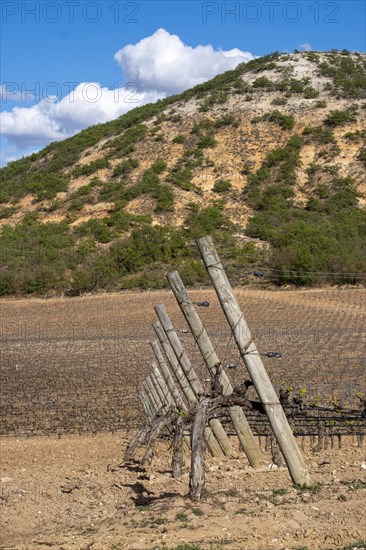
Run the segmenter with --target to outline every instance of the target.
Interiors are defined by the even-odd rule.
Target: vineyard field
[[[155,336],[151,324],[156,320],[153,307],[157,304],[164,303],[204,386],[208,387],[207,374],[196,346],[172,294],[167,291],[63,298],[18,300],[2,300],[1,307],[1,436],[93,433],[138,427],[143,421],[143,413],[137,394],[153,356],[149,343]],[[302,291],[262,291],[240,288],[235,292],[251,329],[254,340],[276,389],[286,386],[303,393],[308,401],[354,407],[359,403],[357,395],[364,395],[366,386],[366,289],[333,289]],[[234,367],[226,370],[234,385],[242,384],[247,375],[213,289],[204,289],[189,292],[193,302],[209,301],[209,307],[196,306],[222,363]],[[272,351],[282,354],[280,358],[270,358],[264,355]]]

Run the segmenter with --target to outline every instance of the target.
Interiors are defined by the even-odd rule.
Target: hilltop
[[[0,295],[43,293],[53,291],[74,294],[102,289],[163,287],[164,273],[172,267],[179,268],[186,283],[204,282],[205,276],[193,245],[194,239],[204,234],[212,234],[222,257],[236,282],[248,284],[252,270],[261,269],[268,279],[281,284],[360,283],[366,282],[366,54],[333,51],[286,54],[275,53],[253,60],[183,93],[133,110],[112,122],[91,127],[64,141],[52,143],[40,152],[10,164],[0,171],[0,243],[2,254],[0,269]]]

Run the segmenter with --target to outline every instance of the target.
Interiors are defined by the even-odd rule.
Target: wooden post
[[[190,384],[195,396],[195,401],[197,401],[198,396],[204,394],[204,390],[193,368],[186,352],[181,342],[176,333],[169,317],[165,309],[164,305],[160,304],[154,308],[179,362]],[[233,449],[226,433],[221,423],[218,419],[211,419],[209,423],[214,435],[219,443],[225,455],[230,457],[233,453]]]
[[[139,429],[139,431],[135,435],[127,447],[124,454],[124,461],[127,462],[134,459],[134,457],[138,449],[144,444],[148,437],[148,435],[151,429],[151,424],[146,424]]]
[[[157,378],[152,363],[150,366],[152,370],[151,374],[150,372],[150,377],[156,391],[163,406],[168,405],[168,401],[167,397],[161,387],[159,382]],[[155,367],[156,369],[156,364]]]
[[[197,240],[198,247],[209,275],[236,341],[239,351],[254,384],[259,397],[265,409],[267,416],[285,459],[292,479],[296,484],[305,485],[310,483],[310,477],[309,472],[275,391],[269,378],[255,344],[252,339],[249,328],[242,313],[226,274],[214,247],[211,237],[206,237]]]
[[[170,373],[169,368],[166,363],[157,341],[155,340],[150,343],[161,370],[166,383],[175,402],[178,408],[186,412],[188,410],[184,403],[182,398]]]
[[[150,393],[150,389],[149,389],[145,379],[143,383],[143,390],[145,394],[147,401],[152,411],[153,415],[154,418],[158,410],[157,406]]]
[[[194,406],[197,401],[196,397],[191,387],[185,374],[180,365],[172,347],[164,330],[160,323],[155,323],[153,326],[160,342],[163,348],[169,363],[181,389],[190,406]],[[208,425],[205,429],[205,438],[207,442],[207,445],[212,455],[216,457],[224,456],[222,450],[210,427]]]
[[[163,328],[159,322],[153,324],[153,327],[160,342],[162,346],[167,359],[170,366],[173,372],[185,398],[189,406],[195,403],[195,396],[182,368],[179,363],[171,345]]]
[[[169,368],[166,363],[157,341],[155,340],[150,343],[158,362],[162,372],[161,376],[166,385],[168,391],[171,397],[173,403],[175,403],[178,410],[180,412],[187,414],[188,409],[184,402],[170,373]],[[184,443],[188,451],[190,450],[190,437],[182,435]],[[175,449],[179,444],[179,439],[180,435],[176,434],[175,442],[172,448]],[[177,426],[178,431],[182,428],[183,430],[183,421],[181,422],[177,422]],[[173,477],[175,477],[174,474],[174,467],[173,470]],[[173,464],[177,462],[173,460]],[[174,455],[174,449],[172,454]]]
[[[183,464],[184,460],[183,451],[183,447],[184,437],[183,438],[184,431],[184,422],[183,417],[178,413],[175,420],[175,433],[173,442],[172,463],[172,474],[173,478],[177,478],[181,476],[182,472]]]
[[[198,346],[212,378],[213,379],[216,373],[216,368],[219,363],[219,359],[216,353],[212,343],[188,295],[178,272],[175,271],[167,276],[168,281],[187,322]],[[252,468],[260,468],[266,466],[266,460],[259,446],[254,437],[249,424],[241,407],[237,406],[233,406],[228,409],[232,421],[240,442]],[[229,395],[233,393],[233,388],[229,379],[224,370],[220,376],[220,382],[223,388],[223,395]]]
[[[143,386],[140,392],[141,397],[143,400],[148,411],[148,413],[149,415],[151,421],[155,414],[155,410],[153,408],[144,388]]]
[[[142,466],[145,467],[151,464],[154,452],[154,448],[157,440],[160,434],[163,429],[171,420],[169,412],[164,415],[158,416],[154,419],[151,425],[149,434],[147,440],[147,448],[144,456],[141,462]]]
[[[165,402],[169,405],[174,404],[175,402],[166,383],[159,370],[156,364],[153,362],[151,365],[152,370],[155,378],[161,390],[164,402]]]
[[[205,463],[204,459],[205,451],[205,440],[203,436],[203,431],[206,421],[210,400],[208,397],[201,396],[196,407],[196,412],[192,427],[192,438],[191,445],[192,449],[191,458],[191,467],[189,481],[189,496],[191,500],[200,500],[203,492],[205,480]]]
[[[150,421],[151,423],[152,417],[152,413],[147,403],[145,395],[144,396],[143,391],[140,391],[139,393],[139,397],[144,410],[146,416],[149,422]]]
[[[150,376],[149,376],[145,379],[147,385],[149,389],[149,392],[152,398],[153,399],[157,409],[157,412],[160,411],[163,406],[163,403],[162,403],[153,383]]]

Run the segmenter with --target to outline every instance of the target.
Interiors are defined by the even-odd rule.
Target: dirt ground
[[[79,549],[157,549],[182,547],[194,549],[281,550],[338,550],[350,544],[366,540],[366,446],[358,447],[354,440],[344,438],[342,449],[335,448],[317,453],[305,448],[306,458],[312,474],[312,485],[306,491],[294,487],[286,469],[254,471],[240,451],[234,458],[219,459],[208,456],[206,462],[206,493],[203,501],[192,503],[188,498],[189,456],[185,456],[184,474],[179,480],[171,478],[171,455],[166,442],[159,442],[152,465],[145,472],[137,462],[126,468],[122,463],[123,452],[134,431],[112,435],[45,437],[1,439],[1,549],[56,548],[60,550]]]
[[[366,548],[366,469],[366,442],[362,448],[351,438],[342,437],[343,446],[316,453],[304,448],[313,481],[309,489],[294,488],[286,469],[253,471],[242,453],[231,459],[206,458],[206,496],[199,504],[188,501],[189,455],[185,456],[184,476],[175,481],[171,475],[171,453],[166,442],[159,443],[153,463],[145,472],[138,462],[127,467],[122,464],[123,453],[142,417],[135,398],[151,359],[149,341],[155,337],[150,324],[156,320],[153,307],[158,303],[165,304],[202,379],[207,376],[197,350],[171,293],[163,291],[65,299],[29,300],[2,300],[0,306],[0,355],[1,365],[0,404],[1,436],[0,549],[18,549],[53,548],[59,550],[175,549],[188,550],[340,550],[358,542],[357,548]],[[357,401],[357,392],[365,389],[365,290],[341,290],[273,292],[239,289],[238,297],[260,349],[280,351],[282,358],[277,362],[263,358],[271,379],[278,386],[282,379],[295,387],[307,387],[309,393],[331,398],[334,391],[345,388],[340,400],[352,404]],[[223,364],[237,361],[238,353],[212,288],[191,291],[193,301],[209,300],[211,306],[199,310]],[[235,386],[246,376],[243,368],[228,372]]]

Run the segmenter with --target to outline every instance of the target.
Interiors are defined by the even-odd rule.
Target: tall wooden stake
[[[169,368],[165,362],[164,357],[156,340],[155,340],[150,343],[161,370],[164,378],[172,396],[178,408],[179,408],[185,412],[188,410],[184,403],[182,398],[170,373]]]
[[[161,391],[163,401],[167,403],[169,405],[173,404],[175,402],[165,381],[157,367],[156,363],[152,363],[151,366],[153,374],[155,378],[156,379]]]
[[[154,418],[158,410],[158,408],[150,392],[150,390],[145,379],[143,383],[143,390],[145,393],[146,399],[149,404],[153,414],[153,416]]]
[[[160,323],[155,323],[153,326],[156,333],[165,353],[177,381],[189,405],[190,406],[194,406],[197,400],[185,374],[181,367],[164,330]],[[211,429],[211,427],[207,426],[204,432],[208,447],[212,455],[216,457],[222,457],[223,453],[219,444]]]
[[[149,393],[154,401],[155,405],[156,405],[157,411],[161,410],[164,404],[162,403],[160,398],[155,388],[155,386],[152,381],[151,376],[147,376],[145,380],[148,388],[149,388]]]
[[[151,374],[150,375],[151,380],[162,404],[164,405],[168,405],[169,404],[169,400],[162,388],[156,375],[156,365],[151,364],[150,366],[152,370]]]
[[[259,397],[265,409],[267,416],[285,459],[293,482],[300,485],[310,484],[310,475],[308,469],[283,410],[276,393],[273,387],[251,335],[243,314],[235,297],[231,286],[213,244],[211,237],[205,237],[197,241],[198,247],[209,275],[236,341],[239,351],[254,384]]]
[[[149,409],[149,405],[147,402],[146,397],[142,389],[139,393],[140,400],[144,410],[146,416],[149,421],[151,421],[153,416],[150,407]]]
[[[204,394],[204,390],[194,370],[183,346],[176,333],[164,306],[161,304],[154,307],[163,328],[175,353],[178,360],[191,386],[195,397],[195,401],[197,401],[198,396]],[[211,419],[209,424],[223,451],[226,456],[231,456],[233,453],[233,449],[226,433],[221,423],[218,419]]]
[[[166,385],[167,390],[168,390],[172,400],[176,405],[178,411],[186,414],[188,410],[182,398],[170,373],[169,368],[165,361],[159,346],[158,342],[155,340],[150,343],[156,357],[162,373],[162,377]],[[178,420],[176,427],[178,432],[182,431],[182,435],[184,443],[189,452],[190,449],[190,440],[189,436],[183,436],[183,417],[180,422]],[[180,433],[177,433],[173,447],[175,449],[179,445],[180,437]],[[178,463],[180,463],[180,459],[178,459]],[[173,464],[177,461],[173,460]]]
[[[211,341],[192,302],[189,297],[178,272],[175,271],[167,276],[168,281],[187,322],[198,346],[212,378],[214,378],[216,373],[216,368],[219,363],[219,359]],[[266,466],[266,460],[259,446],[256,441],[249,424],[242,409],[238,406],[233,406],[228,409],[230,416],[239,439],[250,464],[254,468],[260,468]],[[233,388],[229,379],[224,370],[220,376],[220,382],[223,387],[223,395],[229,395],[233,393]]]

